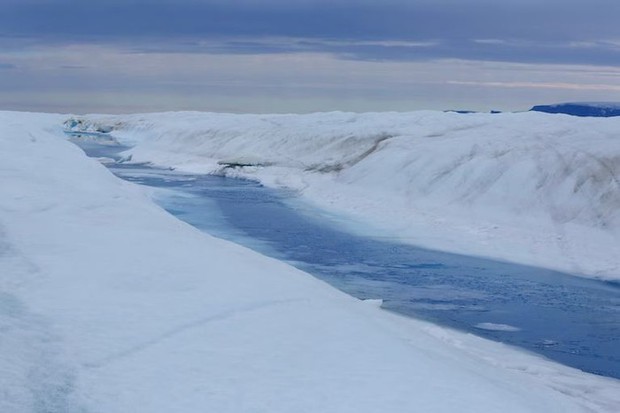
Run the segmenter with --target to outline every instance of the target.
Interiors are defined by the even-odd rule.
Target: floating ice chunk
[[[522,330],[520,328],[505,324],[492,323],[488,322],[483,322],[485,323],[480,323],[475,326],[476,328],[484,330],[495,331],[514,332]]]

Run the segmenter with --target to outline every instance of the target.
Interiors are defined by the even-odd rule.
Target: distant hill
[[[549,105],[538,105],[531,108],[530,111],[544,112],[549,113],[561,113],[575,116],[590,117],[609,117],[620,116],[620,103],[609,102],[607,103],[565,103]]]

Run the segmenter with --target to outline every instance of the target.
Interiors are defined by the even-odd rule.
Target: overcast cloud
[[[184,62],[195,62],[194,54],[205,65],[216,55],[220,61],[240,55],[248,66],[237,74],[237,83],[243,83],[249,94],[263,93],[277,102],[278,93],[266,92],[253,72],[252,56],[263,55],[265,63],[282,64],[277,56],[305,56],[304,63],[312,66],[311,55],[334,61],[330,66],[334,71],[354,70],[349,62],[358,62],[360,68],[373,67],[374,73],[368,80],[394,75],[395,66],[420,69],[434,66],[445,78],[432,80],[439,95],[450,95],[450,90],[467,87],[471,106],[488,107],[489,89],[503,90],[501,84],[521,85],[522,91],[511,106],[500,98],[502,107],[520,107],[531,102],[523,99],[532,81],[525,72],[512,72],[513,79],[505,79],[496,65],[492,70],[484,62],[525,65],[534,71],[537,65],[557,65],[556,84],[578,84],[573,90],[597,90],[597,94],[577,93],[569,95],[580,100],[594,99],[620,100],[616,89],[619,79],[612,68],[620,65],[620,0],[565,1],[553,0],[433,0],[414,1],[288,0],[203,1],[199,0],[96,0],[82,1],[60,0],[0,0],[0,108],[17,108],[15,102],[27,101],[15,86],[36,84],[48,92],[59,89],[77,94],[100,90],[90,82],[106,85],[106,93],[119,89],[125,92],[138,85],[151,93],[172,96],[175,91],[156,82],[159,73]],[[332,83],[326,73],[322,98],[334,102],[342,91],[342,84],[356,84],[334,72]],[[94,71],[89,50],[104,48],[108,56],[136,56],[118,67],[104,61]],[[219,76],[204,65],[184,80],[203,86]],[[312,84],[307,70],[281,84],[290,93]],[[391,95],[396,99],[385,108],[399,107],[401,90],[382,89],[377,91],[377,102],[386,102]],[[57,62],[49,56],[72,47],[83,55],[73,55],[68,63]],[[420,106],[430,89],[411,87],[407,91],[418,99],[416,104],[403,105],[403,109]],[[479,69],[467,71],[472,78],[455,79],[454,69],[470,61]],[[589,74],[587,79],[578,79],[568,72],[559,71],[560,67],[580,67]],[[174,55],[174,59],[154,64],[149,56]],[[548,100],[564,98],[556,92],[562,87],[549,87]],[[413,71],[409,76],[424,79],[426,74]],[[221,83],[218,90],[225,96],[226,83]],[[554,83],[550,79],[541,79],[541,85]],[[238,110],[244,110],[240,93]],[[301,93],[295,98],[303,101],[305,94]]]

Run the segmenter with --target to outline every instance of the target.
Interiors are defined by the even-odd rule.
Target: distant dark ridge
[[[499,114],[503,112],[496,110],[492,110],[489,112],[481,112],[469,110],[444,110],[445,113],[452,113],[465,114],[482,113]]]
[[[584,117],[609,117],[620,116],[620,103],[561,103],[563,104],[545,105],[539,105],[532,107],[531,111],[550,113],[558,113]]]

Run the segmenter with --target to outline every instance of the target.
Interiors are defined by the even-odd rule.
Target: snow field
[[[305,115],[242,115],[181,112],[176,113],[118,116],[87,116],[76,128],[86,130],[109,130],[122,141],[136,146],[130,151],[133,161],[147,161],[192,172],[221,173],[257,179],[268,185],[297,189],[306,201],[361,222],[357,229],[372,227],[375,234],[394,236],[418,246],[556,269],[578,275],[620,280],[620,118],[580,118],[531,112],[509,114],[467,114],[432,112],[394,113],[324,113]],[[225,168],[221,163],[254,165],[241,168]]]
[[[414,412],[615,412],[620,404],[618,381],[582,373],[502,345],[394,315],[339,292],[299,270],[236,245],[209,236],[181,222],[157,207],[139,187],[117,179],[95,160],[86,158],[80,150],[62,139],[57,116],[0,112],[0,161],[3,183],[0,187],[0,319],[2,335],[0,358],[0,411],[23,412],[192,412],[207,411],[230,412]]]

